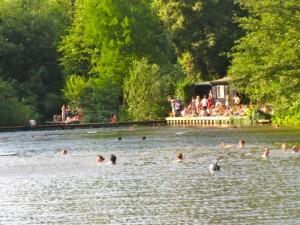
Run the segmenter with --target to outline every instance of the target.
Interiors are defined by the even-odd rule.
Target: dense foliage
[[[28,120],[37,116],[33,107],[26,103],[27,102],[23,99],[19,99],[15,96],[17,96],[17,92],[13,84],[10,83],[1,79],[0,80],[0,106],[1,104],[0,116],[1,120],[0,121],[0,126],[14,125],[18,125],[21,124],[25,125]]]
[[[123,80],[129,73],[130,66],[134,59],[145,57],[154,63],[167,66],[172,52],[170,44],[158,19],[151,8],[149,1],[143,0],[117,1],[119,0],[84,0],[78,2],[78,6],[73,23],[68,35],[64,38],[61,44],[60,49],[63,55],[61,60],[68,78],[65,90],[65,96],[76,105],[81,107],[86,111],[91,111],[100,112],[109,110],[114,111],[118,110],[118,106],[122,101],[122,92]],[[83,88],[79,85],[77,91],[74,84],[71,90],[68,85],[77,81],[85,83]],[[73,98],[74,91],[81,96],[80,99]],[[89,99],[88,103],[82,99]]]
[[[300,124],[300,43],[300,2],[295,0],[246,0],[67,0],[0,0],[0,81],[1,125],[16,124],[24,124],[25,120],[31,118],[44,120],[59,112],[61,104],[65,101],[74,108],[82,108],[86,121],[95,122],[101,117],[110,117],[112,113],[119,112],[119,117],[137,120],[155,119],[165,116],[170,109],[166,96],[171,95],[188,102],[192,93],[188,93],[190,85],[195,82],[222,77],[228,74],[234,79],[234,83],[240,92],[247,95],[253,103],[264,104],[271,104],[274,111],[273,121],[287,123]]]
[[[241,25],[247,32],[246,36],[240,39],[234,49],[233,60],[229,73],[235,80],[235,84],[241,92],[247,94],[254,103],[263,104],[270,103],[274,111],[275,119],[278,122],[300,124],[300,41],[300,2],[291,0],[285,1],[279,1],[269,0],[259,1],[249,0],[242,4],[250,13],[249,17],[241,19]]]
[[[150,64],[147,59],[141,59],[143,60],[133,62],[129,75],[125,80],[124,85],[125,98],[126,98],[129,107],[128,108],[129,115],[137,120],[153,120],[165,116],[166,108],[166,97],[168,94],[168,82],[166,82],[167,78],[162,73],[158,65],[154,64]]]
[[[236,40],[240,37],[242,32],[234,18],[243,13],[238,4],[236,4],[234,0],[154,0],[154,5],[158,12],[160,18],[170,33],[171,38],[176,48],[177,56],[180,60],[188,54],[192,55],[195,72],[199,72],[199,78],[206,80],[226,75],[229,60],[227,54],[233,46],[235,40]]]
[[[58,62],[58,55],[56,49],[62,35],[69,21],[69,5],[67,0],[63,1],[52,1],[36,0],[32,1],[18,0],[0,0],[0,77],[6,80],[14,80],[16,88],[16,96],[27,99],[29,103],[37,108],[42,117],[51,115],[56,109],[60,99],[59,92],[63,85],[63,81]]]

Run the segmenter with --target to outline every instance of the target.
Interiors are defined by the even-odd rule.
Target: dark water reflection
[[[0,133],[0,152],[17,152],[19,156],[0,157],[0,224],[22,225],[27,224],[158,224],[166,225],[177,224],[300,224],[300,200],[299,196],[300,186],[299,164],[300,154],[279,150],[281,142],[300,144],[300,129],[273,129],[269,128],[249,129],[217,129],[165,128],[144,128],[32,132]],[[241,138],[246,139],[246,150],[234,149],[222,151],[218,146],[221,140],[235,144]],[[109,164],[97,165],[95,161],[97,153],[108,157],[112,152],[119,158],[116,166]],[[218,156],[222,156],[220,173],[209,174],[208,167]],[[261,149],[266,146],[271,147],[271,157],[268,161],[261,159]],[[175,157],[178,152],[182,152],[186,158],[184,163],[175,163]],[[70,149],[70,154],[62,157],[58,151],[62,148]],[[123,137],[121,141],[116,140],[119,136]],[[142,140],[142,136],[146,136],[146,140]]]

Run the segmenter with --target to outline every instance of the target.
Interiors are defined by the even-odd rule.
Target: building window
[[[224,85],[218,85],[217,88],[217,98],[225,98],[225,90]]]

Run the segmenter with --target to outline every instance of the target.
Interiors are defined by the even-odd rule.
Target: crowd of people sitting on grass
[[[73,109],[69,106],[71,105],[63,104],[61,108],[61,114],[55,114],[53,117],[53,122],[60,123],[76,123],[80,122],[80,121],[82,117],[82,110],[78,108],[74,109]]]
[[[190,117],[197,116],[244,116],[249,106],[241,104],[241,99],[238,95],[230,96],[232,95],[227,95],[224,102],[217,100],[213,98],[211,93],[208,95],[204,95],[201,99],[200,96],[192,97],[191,101],[187,104],[185,106],[180,99],[176,99],[168,96],[168,101],[170,102],[172,111],[170,114],[171,117],[181,117],[179,116],[185,117],[192,116]]]

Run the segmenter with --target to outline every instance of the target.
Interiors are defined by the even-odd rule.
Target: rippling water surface
[[[164,127],[160,128],[144,128],[135,127],[131,128],[80,130],[68,130],[32,132],[0,133],[0,153],[17,152],[17,156],[0,156],[0,225],[63,224],[159,224],[164,225],[183,224],[279,224],[290,225],[300,224],[300,168],[300,153],[293,153],[280,150],[280,143],[300,144],[300,129],[251,128],[247,129],[177,128]],[[234,148],[221,150],[218,144],[222,141],[235,145],[241,137],[247,141],[245,150]],[[108,158],[113,153],[118,157],[117,165],[106,164],[97,164],[95,160],[98,153]],[[213,174],[208,171],[210,163],[221,156],[221,170]],[[271,149],[270,160],[261,159],[262,149],[268,145]],[[185,155],[184,163],[177,163],[174,158],[179,151]],[[70,154],[63,156],[59,153],[61,148],[67,148]],[[147,140],[141,140],[144,135]],[[119,142],[118,137],[123,137]]]

